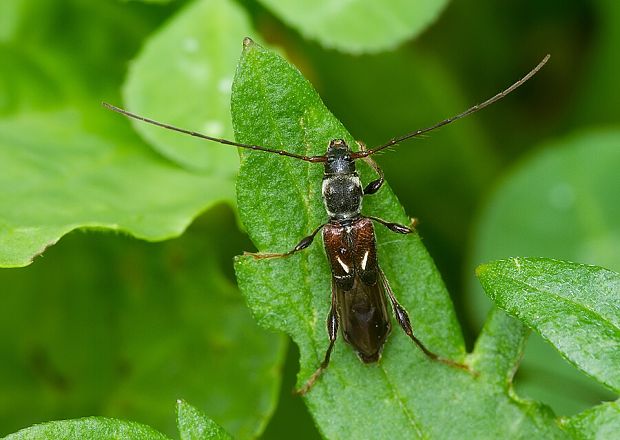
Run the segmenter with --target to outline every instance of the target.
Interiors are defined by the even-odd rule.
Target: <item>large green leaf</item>
[[[541,256],[593,264],[620,272],[620,205],[617,198],[620,193],[620,176],[617,171],[620,164],[620,131],[613,129],[597,129],[575,134],[542,146],[522,162],[499,184],[481,213],[475,233],[468,271],[483,262],[504,258],[510,255]],[[534,333],[528,344],[516,388],[524,394],[550,404],[558,413],[566,415],[582,410],[603,399],[612,397],[606,390],[562,360],[556,351]],[[475,278],[472,274],[467,305],[480,326],[490,306],[490,301],[484,294]]]
[[[132,111],[175,125],[201,132],[215,137],[232,138],[233,132],[230,117],[230,96],[232,81],[238,57],[239,42],[254,31],[244,10],[232,0],[195,0],[180,11],[164,26],[148,39],[140,54],[131,65],[124,89],[125,102]],[[238,166],[238,157],[233,148],[212,144],[135,121],[134,126],[139,133],[162,154],[187,167],[227,177],[226,183],[231,186]]]
[[[447,3],[447,0],[412,1],[388,0],[378,2],[371,0],[348,1],[344,0],[306,0],[302,1],[288,0],[259,0],[263,4],[284,21],[305,36],[317,41],[326,47],[352,53],[375,52],[393,48],[406,40],[419,34],[436,19]]]
[[[31,259],[70,230],[83,227],[99,227],[125,231],[149,240],[163,239],[180,234],[197,214],[219,200],[232,200],[232,181],[212,169],[210,176],[193,174],[176,168],[155,155],[126,130],[127,124],[117,115],[112,115],[99,106],[100,100],[115,97],[127,57],[154,20],[144,5],[115,5],[110,2],[86,4],[77,0],[66,0],[59,3],[25,0],[22,5],[24,25],[19,28],[19,37],[0,49],[8,67],[0,71],[0,113],[18,115],[0,122],[0,157],[3,166],[0,181],[5,188],[13,188],[0,194],[0,266],[10,267],[27,265]],[[70,37],[57,33],[54,26],[59,20]],[[82,13],[95,17],[87,23],[76,19]],[[235,151],[215,148],[229,154],[235,167]],[[50,113],[41,112],[40,108],[55,110]],[[81,57],[75,57],[79,43]],[[229,166],[222,174],[231,174]],[[203,142],[202,150],[210,150]],[[83,50],[87,45],[95,50]],[[24,27],[35,31],[26,33]],[[184,108],[185,101],[176,107]]]
[[[127,133],[121,120],[110,123],[111,118],[99,107],[103,92],[109,99],[111,89],[117,89],[126,58],[136,44],[137,39],[151,24],[153,17],[138,8],[124,6],[120,20],[120,6],[111,2],[85,3],[78,0],[44,1],[23,0],[18,3],[20,22],[15,29],[15,38],[0,48],[3,67],[0,71],[0,113],[18,115],[0,122],[0,156],[2,163],[1,183],[7,189],[0,197],[0,266],[22,266],[68,231],[76,227],[105,226],[117,229],[125,227],[143,237],[168,236],[180,233],[197,213],[210,204],[185,199],[185,219],[171,209],[173,201],[156,201],[146,188],[139,189],[131,173],[133,166],[153,183],[159,179],[153,173],[163,172],[160,178],[181,190],[201,196],[200,187],[206,183],[196,176],[180,172],[153,155]],[[138,217],[149,215],[158,223],[151,231]],[[89,167],[100,170],[97,174],[84,176],[82,171]],[[156,219],[164,213],[166,203],[170,211],[160,224]],[[143,212],[130,213],[125,210],[134,205]],[[125,163],[124,170],[116,174],[113,167]],[[87,14],[93,20],[82,20],[80,14]],[[124,183],[131,184],[132,188],[118,189]],[[62,23],[63,33],[57,31],[57,24]],[[124,206],[119,195],[126,195]],[[227,196],[221,191],[215,198]]]
[[[555,260],[538,258],[514,258],[485,264],[477,268],[477,274],[486,292],[497,305],[510,314],[518,318],[550,342],[568,359],[579,368],[616,392],[620,391],[620,274],[595,266],[582,265]]]
[[[21,18],[23,6],[23,2],[20,0],[4,0],[0,5],[0,42],[4,43],[12,38],[15,33]]]
[[[183,232],[191,220],[203,210],[217,202],[232,197],[229,185],[212,176],[197,175],[181,169],[159,158],[122,127],[127,122],[112,114],[107,139],[86,130],[75,112],[54,113],[30,114],[0,121],[0,161],[2,168],[0,175],[0,185],[7,190],[0,192],[0,267],[13,267],[25,265],[68,232],[77,228],[103,228],[129,232],[137,237],[149,240],[160,240],[178,235]]]
[[[252,318],[233,282],[232,257],[248,247],[247,240],[237,231],[232,210],[221,207],[208,216],[203,216],[178,239],[152,244],[121,236],[73,233],[26,269],[0,271],[0,335],[0,383],[0,432],[4,433],[45,420],[71,418],[92,414],[115,417],[146,423],[170,435],[175,432],[174,401],[181,397],[193,403],[238,438],[253,438],[262,431],[274,409],[280,384],[280,367],[283,359],[284,337],[261,330]]]
[[[137,423],[101,417],[89,417],[82,419],[55,421],[33,426],[7,436],[3,440],[101,440],[105,439],[110,440],[169,440],[169,438],[148,426]]]
[[[498,338],[490,332],[488,342],[480,346],[471,360],[472,368],[480,372],[478,376],[427,359],[396,326],[379,364],[363,365],[341,339],[337,342],[330,367],[305,398],[320,430],[327,438],[366,438],[371,431],[374,438],[508,438],[516,436],[538,438],[563,438],[564,434],[544,407],[509,397],[511,373],[520,354],[519,347],[497,344]],[[299,72],[274,54],[248,41],[242,56],[233,87],[233,122],[238,140],[306,154],[322,154],[331,138],[341,137],[352,143],[352,138],[324,106],[316,93]],[[302,384],[320,363],[328,344],[325,325],[330,299],[330,273],[318,238],[311,248],[290,258],[258,260],[248,255],[237,260],[236,269],[239,283],[255,316],[262,325],[287,332],[300,347],[301,361],[298,385]],[[238,187],[238,202],[242,219],[259,251],[286,251],[327,218],[320,199],[321,166],[258,152],[243,155]],[[395,293],[409,311],[417,336],[436,352],[460,361],[466,361],[462,337],[447,293],[431,259],[416,235],[398,237],[378,225],[377,234],[380,261]],[[407,218],[387,186],[366,201],[366,212],[394,221],[407,222]],[[369,181],[370,170],[363,166],[362,180]],[[505,361],[489,366],[498,356],[504,356]]]

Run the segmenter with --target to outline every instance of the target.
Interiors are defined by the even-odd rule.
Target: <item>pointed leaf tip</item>
[[[484,274],[487,270],[488,269],[487,264],[481,264],[475,268],[475,273],[476,277],[479,277]]]
[[[177,402],[177,425],[181,440],[199,439],[206,440],[230,440],[232,437],[220,426],[201,411],[194,407],[190,404],[180,398]]]
[[[620,274],[600,267],[544,258],[525,258],[521,257],[486,263],[489,273],[484,273],[479,278],[488,296],[502,309],[536,331],[559,351],[569,362],[613,391],[620,391],[620,376],[618,368],[620,364],[620,296]]]

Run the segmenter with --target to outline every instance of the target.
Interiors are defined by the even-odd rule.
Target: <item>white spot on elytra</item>
[[[347,274],[351,272],[350,271],[349,266],[344,263],[340,258],[340,257],[337,256],[336,258],[337,260],[340,264],[343,269]]]
[[[204,134],[214,137],[219,137],[223,135],[224,131],[224,126],[220,121],[216,120],[210,120],[205,122],[203,129]]]
[[[366,269],[367,259],[368,259],[369,251],[367,250],[364,255],[361,264],[361,269],[364,270]]]

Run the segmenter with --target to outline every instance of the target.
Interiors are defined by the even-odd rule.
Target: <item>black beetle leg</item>
[[[338,318],[336,310],[336,298],[335,287],[332,280],[332,304],[327,321],[327,328],[330,342],[323,361],[319,367],[307,381],[301,389],[296,390],[296,394],[302,395],[306,394],[318,379],[322,373],[326,370],[329,364],[331,353],[337,338],[338,326]]]
[[[407,311],[398,303],[384,274],[380,269],[379,276],[382,284],[390,299],[396,319],[403,330],[422,351],[430,359],[455,367],[469,371],[469,366],[457,362],[450,359],[444,358],[431,351],[414,335]]]
[[[305,249],[311,245],[316,235],[326,224],[322,224],[313,231],[310,235],[305,237],[291,250],[287,252],[283,253],[256,253],[244,252],[244,255],[250,255],[257,259],[278,258],[284,257],[288,256]]]

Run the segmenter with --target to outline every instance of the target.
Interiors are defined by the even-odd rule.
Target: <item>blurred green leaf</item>
[[[128,4],[116,1],[86,2],[79,0],[19,0],[19,21],[13,23],[12,38],[0,47],[3,62],[0,71],[0,112],[7,114],[20,111],[45,110],[70,107],[86,112],[93,108],[100,113],[98,102],[118,96],[118,89],[125,72],[127,63],[134,54],[142,38],[156,26],[165,12],[166,8],[155,8],[139,3]],[[5,59],[5,53],[11,57]]]
[[[265,332],[256,325],[233,282],[231,258],[247,246],[246,239],[237,231],[232,210],[220,207],[211,215],[202,217],[180,238],[156,244],[145,243],[128,237],[72,233],[29,268],[0,271],[0,334],[12,336],[0,339],[0,427],[7,432],[45,420],[71,418],[94,414],[132,420],[148,424],[171,436],[177,431],[172,402],[182,397],[190,401],[237,438],[254,438],[263,430],[276,405],[285,346],[284,337]]]
[[[8,41],[13,37],[20,19],[23,0],[6,0],[0,3],[0,42],[4,42]]]
[[[16,267],[25,265],[68,232],[77,228],[105,228],[129,232],[139,238],[150,240],[161,240],[181,234],[193,218],[213,204],[232,197],[232,188],[216,177],[192,174],[176,167],[159,158],[129,135],[115,137],[111,132],[106,139],[84,130],[76,113],[66,112],[55,114],[31,114],[0,121],[0,161],[3,165],[3,171],[0,175],[0,186],[9,189],[0,194],[0,267]],[[117,116],[116,125],[112,124],[114,132],[124,132],[122,117]]]
[[[552,416],[544,407],[510,397],[510,380],[496,381],[496,375],[509,378],[519,354],[512,346],[483,346],[472,359],[479,376],[429,360],[396,326],[379,364],[365,366],[340,339],[336,345],[329,368],[305,398],[322,433],[328,438],[366,438],[371,431],[375,438],[507,438],[516,436],[538,438],[564,438]],[[255,44],[250,44],[244,49],[233,87],[233,121],[237,140],[287,149],[299,154],[324,154],[329,139],[341,137],[352,143],[352,138],[324,106],[307,81],[283,59]],[[319,242],[309,249],[286,259],[257,260],[251,257],[240,257],[236,263],[238,281],[254,314],[262,325],[287,332],[300,347],[302,361],[297,385],[302,385],[323,359],[328,343],[325,325],[329,305],[330,272]],[[238,200],[241,218],[259,250],[274,252],[287,250],[327,218],[320,201],[321,166],[258,152],[243,155],[238,187]],[[439,275],[418,236],[396,236],[379,226],[377,230],[378,248],[382,266],[396,294],[409,311],[417,336],[436,352],[463,361],[465,353],[461,334],[447,293]],[[391,221],[407,222],[407,218],[387,186],[365,204],[368,212]],[[485,361],[504,354],[510,360],[494,367],[487,367]],[[372,173],[363,165],[362,180],[367,181]]]
[[[168,3],[176,0],[123,0],[126,1],[132,1],[148,3],[161,4]]]
[[[595,40],[587,61],[584,66],[585,76],[578,85],[577,101],[570,109],[572,113],[568,123],[569,127],[575,124],[585,125],[593,123],[599,125],[604,123],[611,124],[620,124],[620,90],[617,86],[617,79],[620,75],[620,59],[617,55],[617,50],[620,39],[620,3],[615,0],[597,0],[591,3],[595,6],[597,26],[594,31]]]
[[[620,164],[620,131],[599,129],[573,135],[541,147],[512,171],[495,190],[482,212],[475,231],[469,266],[473,267],[481,262],[504,258],[508,255],[543,256],[559,259],[590,263],[620,272],[620,206],[617,202],[617,196],[620,192],[620,176],[617,171]],[[561,414],[573,413],[611,395],[562,360],[551,347],[534,334],[530,339],[517,383],[517,388],[527,395],[545,401]],[[490,306],[490,302],[472,275],[467,303],[472,316],[480,325]]]
[[[22,430],[14,434],[8,435],[4,440],[46,440],[50,439],[75,440],[100,440],[107,439],[111,440],[115,439],[122,440],[167,440],[169,438],[146,425],[125,421],[100,417],[90,417],[82,419],[55,421],[33,426]]]
[[[481,214],[475,233],[476,237],[472,261],[472,267],[476,262],[504,258],[507,251],[513,255],[542,255],[554,258],[590,263],[620,271],[620,206],[617,202],[620,191],[620,175],[617,170],[620,163],[620,129],[598,129],[575,134],[544,145],[514,168],[495,190]],[[480,320],[489,309],[476,302],[473,308],[478,309],[477,315]]]
[[[0,115],[4,116],[20,110],[31,110],[55,106],[64,101],[66,97],[63,92],[63,87],[58,83],[56,78],[29,53],[20,48],[16,48],[9,45],[0,45],[0,58],[4,62],[0,72]],[[67,78],[68,83],[72,80]]]
[[[286,23],[294,28],[306,37],[317,41],[323,46],[351,53],[377,52],[390,49],[419,34],[433,22],[447,4],[447,0],[435,0],[424,2],[413,2],[398,0],[388,0],[380,2],[369,0],[348,1],[318,0],[313,1],[277,0],[258,0]]]
[[[230,118],[230,97],[231,87],[242,39],[254,32],[248,18],[243,9],[232,0],[196,0],[177,13],[169,22],[148,39],[142,51],[132,64],[124,88],[124,96],[128,108],[135,112],[167,123],[207,134],[215,137],[232,138],[233,133]],[[139,122],[133,120],[135,129],[162,154],[186,167],[200,170],[227,177],[226,183],[232,187],[238,164],[238,156],[233,148],[210,143]]]
[[[177,401],[177,423],[181,440],[227,440],[232,438],[222,428],[195,408],[182,400]]]
[[[541,336],[552,344],[570,361],[580,369],[615,391],[620,391],[620,274],[595,266],[589,266],[541,258],[515,258],[485,264],[478,267],[477,275],[486,292],[499,307],[537,331]]]

